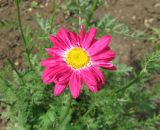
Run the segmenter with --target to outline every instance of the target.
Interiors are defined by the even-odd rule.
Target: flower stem
[[[146,61],[144,67],[143,68],[136,77],[132,80],[126,85],[122,88],[119,89],[114,92],[117,93],[121,91],[125,90],[137,82],[140,78],[144,76],[146,71],[147,66],[149,63],[149,61]]]
[[[93,16],[95,11],[96,11],[98,4],[99,1],[98,0],[94,0],[93,4],[90,11],[89,10],[87,22],[89,24],[91,19],[92,19]]]
[[[18,20],[18,25],[20,32],[20,34],[22,38],[23,42],[23,46],[24,46],[28,61],[31,69],[32,69],[32,65],[30,57],[30,52],[27,46],[27,42],[22,28],[22,24],[21,19],[20,10],[19,6],[20,0],[15,0],[16,7],[16,11]]]
[[[65,111],[65,112],[61,119],[60,120],[59,127],[58,125],[58,130],[59,130],[61,126],[65,120],[69,113],[71,108],[72,98],[70,95],[70,99],[69,97],[67,105]]]
[[[78,10],[78,17],[79,21],[79,25],[80,27],[82,23],[81,18],[81,9],[80,4],[80,0],[77,0]]]
[[[0,99],[0,103],[2,103],[6,105],[10,106],[13,105],[5,101],[1,100]]]
[[[52,7],[52,9],[51,14],[52,12],[50,19],[50,28],[49,33],[52,33],[53,25],[54,20],[55,16],[55,9],[56,7],[55,0],[53,0],[51,1]]]
[[[117,93],[121,91],[125,90],[131,86],[138,81],[139,77],[138,75],[137,77],[136,77],[132,80],[125,86],[122,88],[118,89],[115,93]]]

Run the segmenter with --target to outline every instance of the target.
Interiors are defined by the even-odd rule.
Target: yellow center
[[[66,60],[67,64],[71,66],[72,68],[77,69],[81,68],[85,66],[89,63],[89,59],[90,60],[88,55],[87,54],[83,49],[79,48],[72,48],[71,51],[70,49],[66,55]]]

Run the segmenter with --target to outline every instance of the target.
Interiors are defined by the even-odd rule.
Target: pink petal
[[[80,36],[79,34],[80,39],[80,43],[82,43],[84,39],[85,35],[85,28],[83,24],[81,27]]]
[[[102,87],[102,83],[98,83],[97,87],[99,91]]]
[[[65,52],[66,51],[56,48],[45,48],[45,49],[48,53],[49,54],[54,57],[55,56],[63,56]]]
[[[105,82],[104,74],[97,68],[95,67],[92,67],[92,68],[97,75],[99,79],[98,81],[102,83],[103,85]]]
[[[70,77],[72,73],[71,67],[70,69],[68,66],[64,65],[58,65],[57,69],[53,70],[55,71],[55,75],[52,77],[55,83],[57,83],[64,84],[68,82]]]
[[[54,96],[59,96],[65,89],[67,85],[65,84],[56,84],[54,88]]]
[[[73,32],[69,32],[70,39],[72,43],[73,46],[76,47],[80,47],[79,42],[79,38],[77,34]]]
[[[53,82],[52,78],[54,74],[54,72],[52,68],[47,68],[43,71],[42,75],[42,79],[45,84],[49,84]]]
[[[91,92],[96,93],[98,91],[98,87],[97,86],[89,85],[91,84],[86,84],[89,89]]]
[[[96,32],[96,28],[91,28],[86,34],[82,43],[81,42],[82,47],[86,49],[90,47],[93,42],[95,38]]]
[[[56,37],[52,35],[50,35],[48,36],[51,42],[53,43],[54,47],[62,49],[62,50],[66,50],[67,46],[65,45],[63,41],[59,41],[61,40]]]
[[[100,89],[101,89],[102,85],[102,82],[104,85],[105,80],[103,75],[98,69],[94,67],[90,67],[90,69],[86,69],[84,72],[84,70],[82,71],[81,72],[83,80],[86,85],[91,91],[95,93]]]
[[[95,85],[97,85],[97,80],[93,70],[90,68],[85,69],[81,70],[81,74],[84,82],[88,84],[90,84],[94,86]]]
[[[56,66],[54,65],[58,62],[63,62],[61,60],[57,60],[53,58],[50,58],[46,59],[42,61],[41,60],[41,64],[42,66],[51,67]]]
[[[64,51],[62,54],[62,51],[59,55],[58,52],[53,51],[51,48],[45,48],[46,52],[47,50],[48,55],[55,59],[63,60],[64,55],[63,57],[64,53]]]
[[[69,34],[67,30],[62,27],[58,33],[56,35],[60,40],[64,42],[67,47],[68,48],[72,47],[72,44],[70,39],[69,38]]]
[[[98,62],[100,63],[96,62],[95,61],[94,65],[104,68],[110,70],[116,70],[117,69],[112,63],[108,62]]]
[[[55,64],[54,66],[50,68],[46,68],[46,70],[44,70],[42,74],[42,78],[45,84],[49,84],[53,82],[58,83],[56,82],[60,83],[64,83],[68,80],[66,78],[65,81],[61,79],[61,80],[58,79],[62,77],[62,76],[67,74],[71,72],[71,68],[70,68],[64,63],[55,63]],[[69,78],[68,79],[69,81]]]
[[[68,83],[69,80],[71,75],[72,75],[72,70],[71,69],[67,69],[61,72],[62,73],[57,73],[56,77],[55,78],[55,82],[58,83],[64,84]]]
[[[58,39],[52,35],[50,34],[49,33],[48,37],[53,44],[54,46],[58,47],[59,43]]]
[[[115,52],[114,52],[110,50],[102,53],[100,53],[95,55],[91,57],[91,60],[95,62],[97,61],[98,63],[99,60],[110,61],[114,59],[115,57]]]
[[[58,32],[57,32],[56,36],[60,43],[62,43],[64,47],[64,49],[65,51],[68,47],[69,48],[71,47],[67,44],[69,43],[65,43],[67,42],[65,41],[63,36],[62,35],[61,31],[60,31]]]
[[[70,91],[73,98],[77,98],[80,94],[80,91],[82,87],[82,81],[80,76],[79,73],[74,72],[71,76],[70,79],[69,83],[70,87]]]
[[[111,36],[107,36],[109,35],[105,36],[104,36],[98,40],[93,44],[92,44],[90,48],[87,49],[87,52],[90,54],[88,55],[92,55],[91,56],[101,52],[105,50],[103,49],[108,50],[108,46],[111,41]]]

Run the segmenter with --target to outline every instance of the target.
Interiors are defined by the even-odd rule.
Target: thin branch
[[[69,113],[71,108],[72,98],[70,95],[70,100],[69,98],[67,106],[64,113],[64,114],[60,120],[59,123],[58,129],[60,129],[61,126],[65,120]]]
[[[87,23],[89,23],[93,16],[98,6],[98,4],[99,0],[94,0],[93,4],[91,8],[91,9],[88,14]]]
[[[55,16],[55,12],[56,6],[55,0],[53,0],[51,1],[52,5],[52,8],[50,20],[50,29],[49,33],[52,33],[53,25],[54,20]]]
[[[22,24],[20,12],[19,4],[20,4],[19,0],[15,0],[16,8],[17,17],[18,21],[18,25],[20,32],[21,38],[22,36],[23,44],[25,49],[26,55],[27,53],[27,58],[31,69],[32,69],[32,65],[30,57],[30,52],[27,46],[27,42],[22,28]]]
[[[2,100],[0,100],[0,103],[2,103],[6,105],[11,106],[12,104]]]
[[[118,89],[115,93],[119,93],[121,91],[125,90],[134,84],[139,80],[139,76],[136,77],[126,85],[122,88]]]

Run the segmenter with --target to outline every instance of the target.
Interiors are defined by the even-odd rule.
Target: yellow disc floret
[[[88,54],[85,52],[86,51],[81,48],[73,48],[71,49],[67,52],[65,59],[66,57],[66,63],[71,66],[71,67],[75,69],[79,69],[86,66],[89,62],[89,59],[90,61]]]

